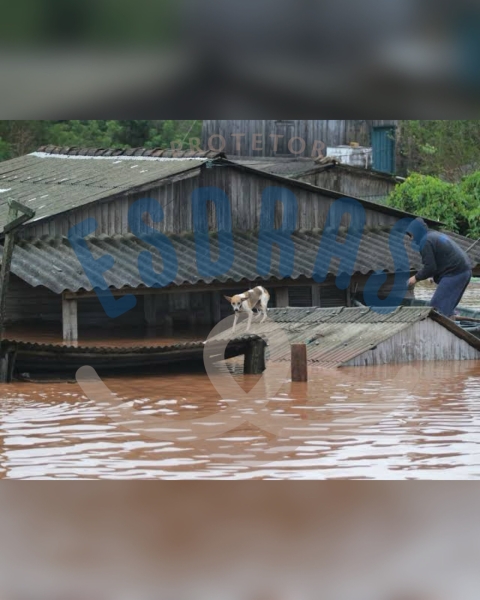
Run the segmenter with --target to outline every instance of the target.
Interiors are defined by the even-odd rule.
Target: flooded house
[[[241,292],[258,283],[267,287],[271,295],[270,307],[348,307],[361,296],[365,285],[375,271],[387,273],[386,294],[398,269],[395,253],[405,251],[404,238],[395,233],[395,225],[406,213],[359,198],[355,204],[362,209],[364,227],[358,248],[349,248],[349,215],[340,201],[345,194],[242,164],[210,151],[180,152],[138,149],[125,150],[42,147],[38,152],[0,163],[0,227],[7,222],[9,197],[35,210],[35,216],[19,232],[12,260],[6,320],[14,324],[40,324],[62,333],[64,341],[82,340],[82,330],[94,327],[100,336],[110,328],[212,326],[232,311],[224,296]],[[339,286],[337,276],[343,273],[342,259],[351,262],[351,276]],[[269,217],[265,197],[273,210],[270,235],[262,234],[262,226]],[[419,268],[419,255],[407,248],[411,269]],[[286,234],[288,254],[278,247],[278,232]],[[480,247],[472,252],[476,273],[480,275]],[[472,241],[454,234],[454,238],[466,250]],[[231,255],[224,255],[222,248],[227,234]],[[330,239],[336,245],[331,257],[326,242]],[[338,239],[331,237],[339,222]],[[318,270],[325,272],[319,282]]]

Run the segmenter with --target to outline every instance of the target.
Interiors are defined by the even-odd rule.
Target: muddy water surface
[[[14,384],[1,389],[0,428],[1,443],[0,473],[3,478],[172,478],[268,478],[295,479],[344,478],[480,478],[480,363],[472,362],[407,365],[402,371],[392,366],[330,371],[311,369],[309,384],[286,383],[258,413],[238,401],[220,398],[204,373],[174,374],[155,377],[107,379],[107,386],[139,416],[135,423],[121,415],[106,414],[102,403],[85,397],[77,384]],[[187,435],[190,422],[209,416],[216,432],[212,437]],[[179,440],[162,439],[161,425],[177,420],[179,427]],[[159,432],[141,432],[144,417],[159,419]],[[248,389],[257,380],[239,374],[238,379]],[[231,414],[237,418],[238,426],[231,429]],[[219,433],[218,428],[223,418],[227,424]]]
[[[0,477],[16,479],[73,478],[106,479],[130,478],[203,479],[317,479],[330,478],[443,479],[480,478],[480,361],[411,364],[402,368],[391,366],[326,370],[311,367],[309,384],[292,384],[279,373],[280,389],[257,405],[233,398],[222,398],[202,371],[186,374],[164,371],[157,375],[108,378],[104,381],[114,394],[120,408],[108,411],[102,399],[87,397],[77,383],[17,383],[0,387]],[[104,337],[94,332],[83,336],[81,344],[132,345],[146,342],[133,335]],[[248,392],[259,379],[243,375],[234,360],[231,369],[239,384]],[[17,331],[15,336],[52,342],[59,341],[56,333]],[[152,345],[203,337],[203,332],[182,334],[174,339],[158,335],[150,338]],[[480,283],[467,296],[467,305],[480,306]],[[200,419],[205,433],[200,435],[191,428]],[[178,422],[178,436],[172,436],[172,429]],[[432,291],[423,285],[425,296]],[[152,418],[159,428],[152,429]],[[275,378],[275,366],[270,373]]]

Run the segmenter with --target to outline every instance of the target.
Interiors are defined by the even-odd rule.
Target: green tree
[[[466,175],[480,168],[480,120],[408,120],[399,122],[399,147],[404,169],[407,173],[417,172],[422,174],[435,176],[451,182],[458,182]]]
[[[19,120],[4,120],[0,122],[0,137],[3,141],[2,158],[10,158],[23,155],[34,150],[43,143],[43,140],[50,123],[49,121]]]
[[[458,184],[447,182],[435,177],[418,174],[413,174],[407,178],[405,182],[397,186],[386,202],[392,207],[435,220],[442,222],[450,230],[474,237],[479,235],[480,179],[480,172]]]
[[[16,157],[35,150],[42,145],[72,146],[81,147],[124,148],[143,147],[152,148],[157,147],[169,149],[174,141],[177,148],[183,143],[183,149],[189,149],[189,138],[195,137],[200,139],[202,121],[184,120],[60,120],[56,121],[0,121],[0,160]]]
[[[462,191],[465,196],[470,199],[466,212],[466,216],[469,226],[469,235],[478,239],[480,236],[480,171],[477,171],[469,176],[465,177],[461,184]]]

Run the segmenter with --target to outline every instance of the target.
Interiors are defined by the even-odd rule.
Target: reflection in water
[[[480,364],[476,361],[406,365],[399,376],[399,366],[390,366],[326,370],[311,368],[309,384],[291,384],[288,380],[266,406],[262,428],[248,421],[259,422],[251,405],[245,408],[237,400],[220,398],[205,374],[163,374],[159,377],[108,378],[107,385],[129,409],[127,420],[120,409],[117,415],[107,412],[105,406],[85,398],[78,384],[42,384],[15,383],[1,388],[0,429],[2,444],[0,471],[3,478],[235,478],[323,479],[329,478],[480,478]],[[189,435],[185,422],[210,416],[217,429],[211,437]],[[223,413],[236,411],[238,426],[217,433]],[[179,433],[177,441],[161,435],[162,423],[178,421]],[[140,430],[144,417],[158,419],[159,431],[153,436]],[[255,383],[255,377],[238,375],[236,380],[247,390]]]

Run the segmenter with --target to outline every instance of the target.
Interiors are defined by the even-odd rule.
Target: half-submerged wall
[[[431,319],[426,319],[416,323],[394,335],[386,341],[380,343],[373,349],[362,354],[344,365],[347,366],[362,366],[388,364],[396,364],[419,361],[458,360],[472,360],[480,358],[480,352],[439,324]]]

